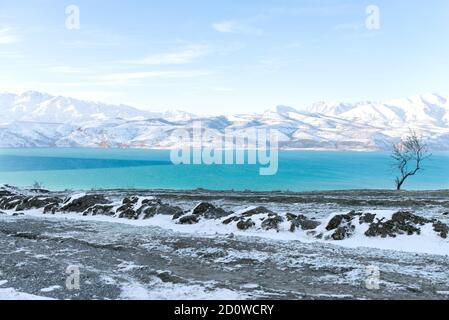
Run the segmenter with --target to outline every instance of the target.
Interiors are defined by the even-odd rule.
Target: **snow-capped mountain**
[[[200,121],[203,128],[211,129],[218,135],[224,136],[226,128],[243,131],[253,128],[264,129],[275,129],[279,131],[280,147],[284,149],[351,150],[381,150],[388,149],[412,128],[425,137],[432,149],[449,150],[449,98],[434,94],[429,94],[379,103],[373,102],[345,103],[330,103],[320,102],[299,110],[286,106],[279,106],[268,110],[260,114],[248,114],[202,117],[183,111],[169,111],[165,113],[153,113],[122,105],[109,105],[62,97],[57,97],[37,92],[27,92],[21,95],[0,94],[0,110],[2,114],[0,122],[0,147],[112,147],[135,148],[173,148],[178,146],[178,140],[171,135],[177,129],[191,129],[194,122]]]
[[[0,95],[0,111],[2,115],[1,123],[15,121],[52,122],[63,123],[79,123],[89,120],[104,120],[112,118],[138,118],[142,119],[155,116],[161,116],[161,114],[154,114],[147,112],[125,105],[109,105],[101,103],[83,101],[76,99],[58,96],[53,96],[43,93],[33,91],[29,91],[20,95],[6,94]]]

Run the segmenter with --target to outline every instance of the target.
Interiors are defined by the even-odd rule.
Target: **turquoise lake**
[[[173,165],[170,161],[170,151],[151,150],[56,148],[58,149],[0,149],[0,182],[22,187],[32,186],[36,182],[51,190],[85,190],[105,188],[188,189],[204,188],[217,190],[296,191],[359,189],[393,189],[395,172],[392,166],[392,161],[388,153],[373,152],[280,151],[279,156],[279,170],[275,176],[259,176],[259,165]],[[449,189],[449,152],[436,152],[424,165],[424,170],[405,184],[404,189],[417,190]]]

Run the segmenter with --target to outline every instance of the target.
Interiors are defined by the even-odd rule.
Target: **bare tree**
[[[394,167],[398,169],[400,173],[400,175],[396,177],[395,183],[398,191],[400,191],[406,179],[418,173],[422,168],[422,162],[431,156],[427,151],[427,146],[423,141],[422,137],[418,136],[415,131],[411,130],[410,131],[409,135],[403,139],[400,143],[394,145],[393,150],[392,157],[395,161]]]

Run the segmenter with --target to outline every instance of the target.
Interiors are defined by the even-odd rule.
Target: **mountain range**
[[[194,121],[201,121],[202,127],[214,130],[217,135],[224,135],[225,129],[246,130],[250,128],[267,129],[278,129],[280,140],[279,144],[282,149],[339,150],[351,150],[364,151],[387,150],[412,128],[424,137],[431,149],[442,150],[449,150],[449,97],[436,94],[426,94],[383,102],[333,103],[320,102],[300,109],[284,106],[278,106],[261,113],[214,116],[200,116],[184,111],[150,112],[124,105],[111,105],[46,94],[40,92],[30,91],[19,95],[7,93],[0,95],[0,147],[99,147],[122,148],[153,148],[168,149],[179,147],[177,140],[171,136],[175,129],[191,129]]]

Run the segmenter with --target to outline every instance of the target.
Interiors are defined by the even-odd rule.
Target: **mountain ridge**
[[[279,131],[280,149],[327,150],[352,150],[363,151],[386,150],[394,143],[398,142],[411,128],[422,134],[432,149],[449,150],[449,97],[437,94],[425,94],[382,102],[331,103],[319,102],[302,109],[281,105],[268,109],[261,113],[213,116],[201,116],[181,110],[175,110],[164,112],[153,112],[141,110],[127,105],[113,105],[59,96],[55,96],[35,91],[28,91],[19,95],[5,93],[0,95],[0,111],[2,115],[0,122],[0,147],[95,147],[128,148],[155,148],[168,149],[180,147],[171,135],[175,129],[190,129],[194,121],[201,121],[203,127],[213,130],[220,136],[224,136],[224,129],[247,130],[251,128],[266,129],[275,129]]]

